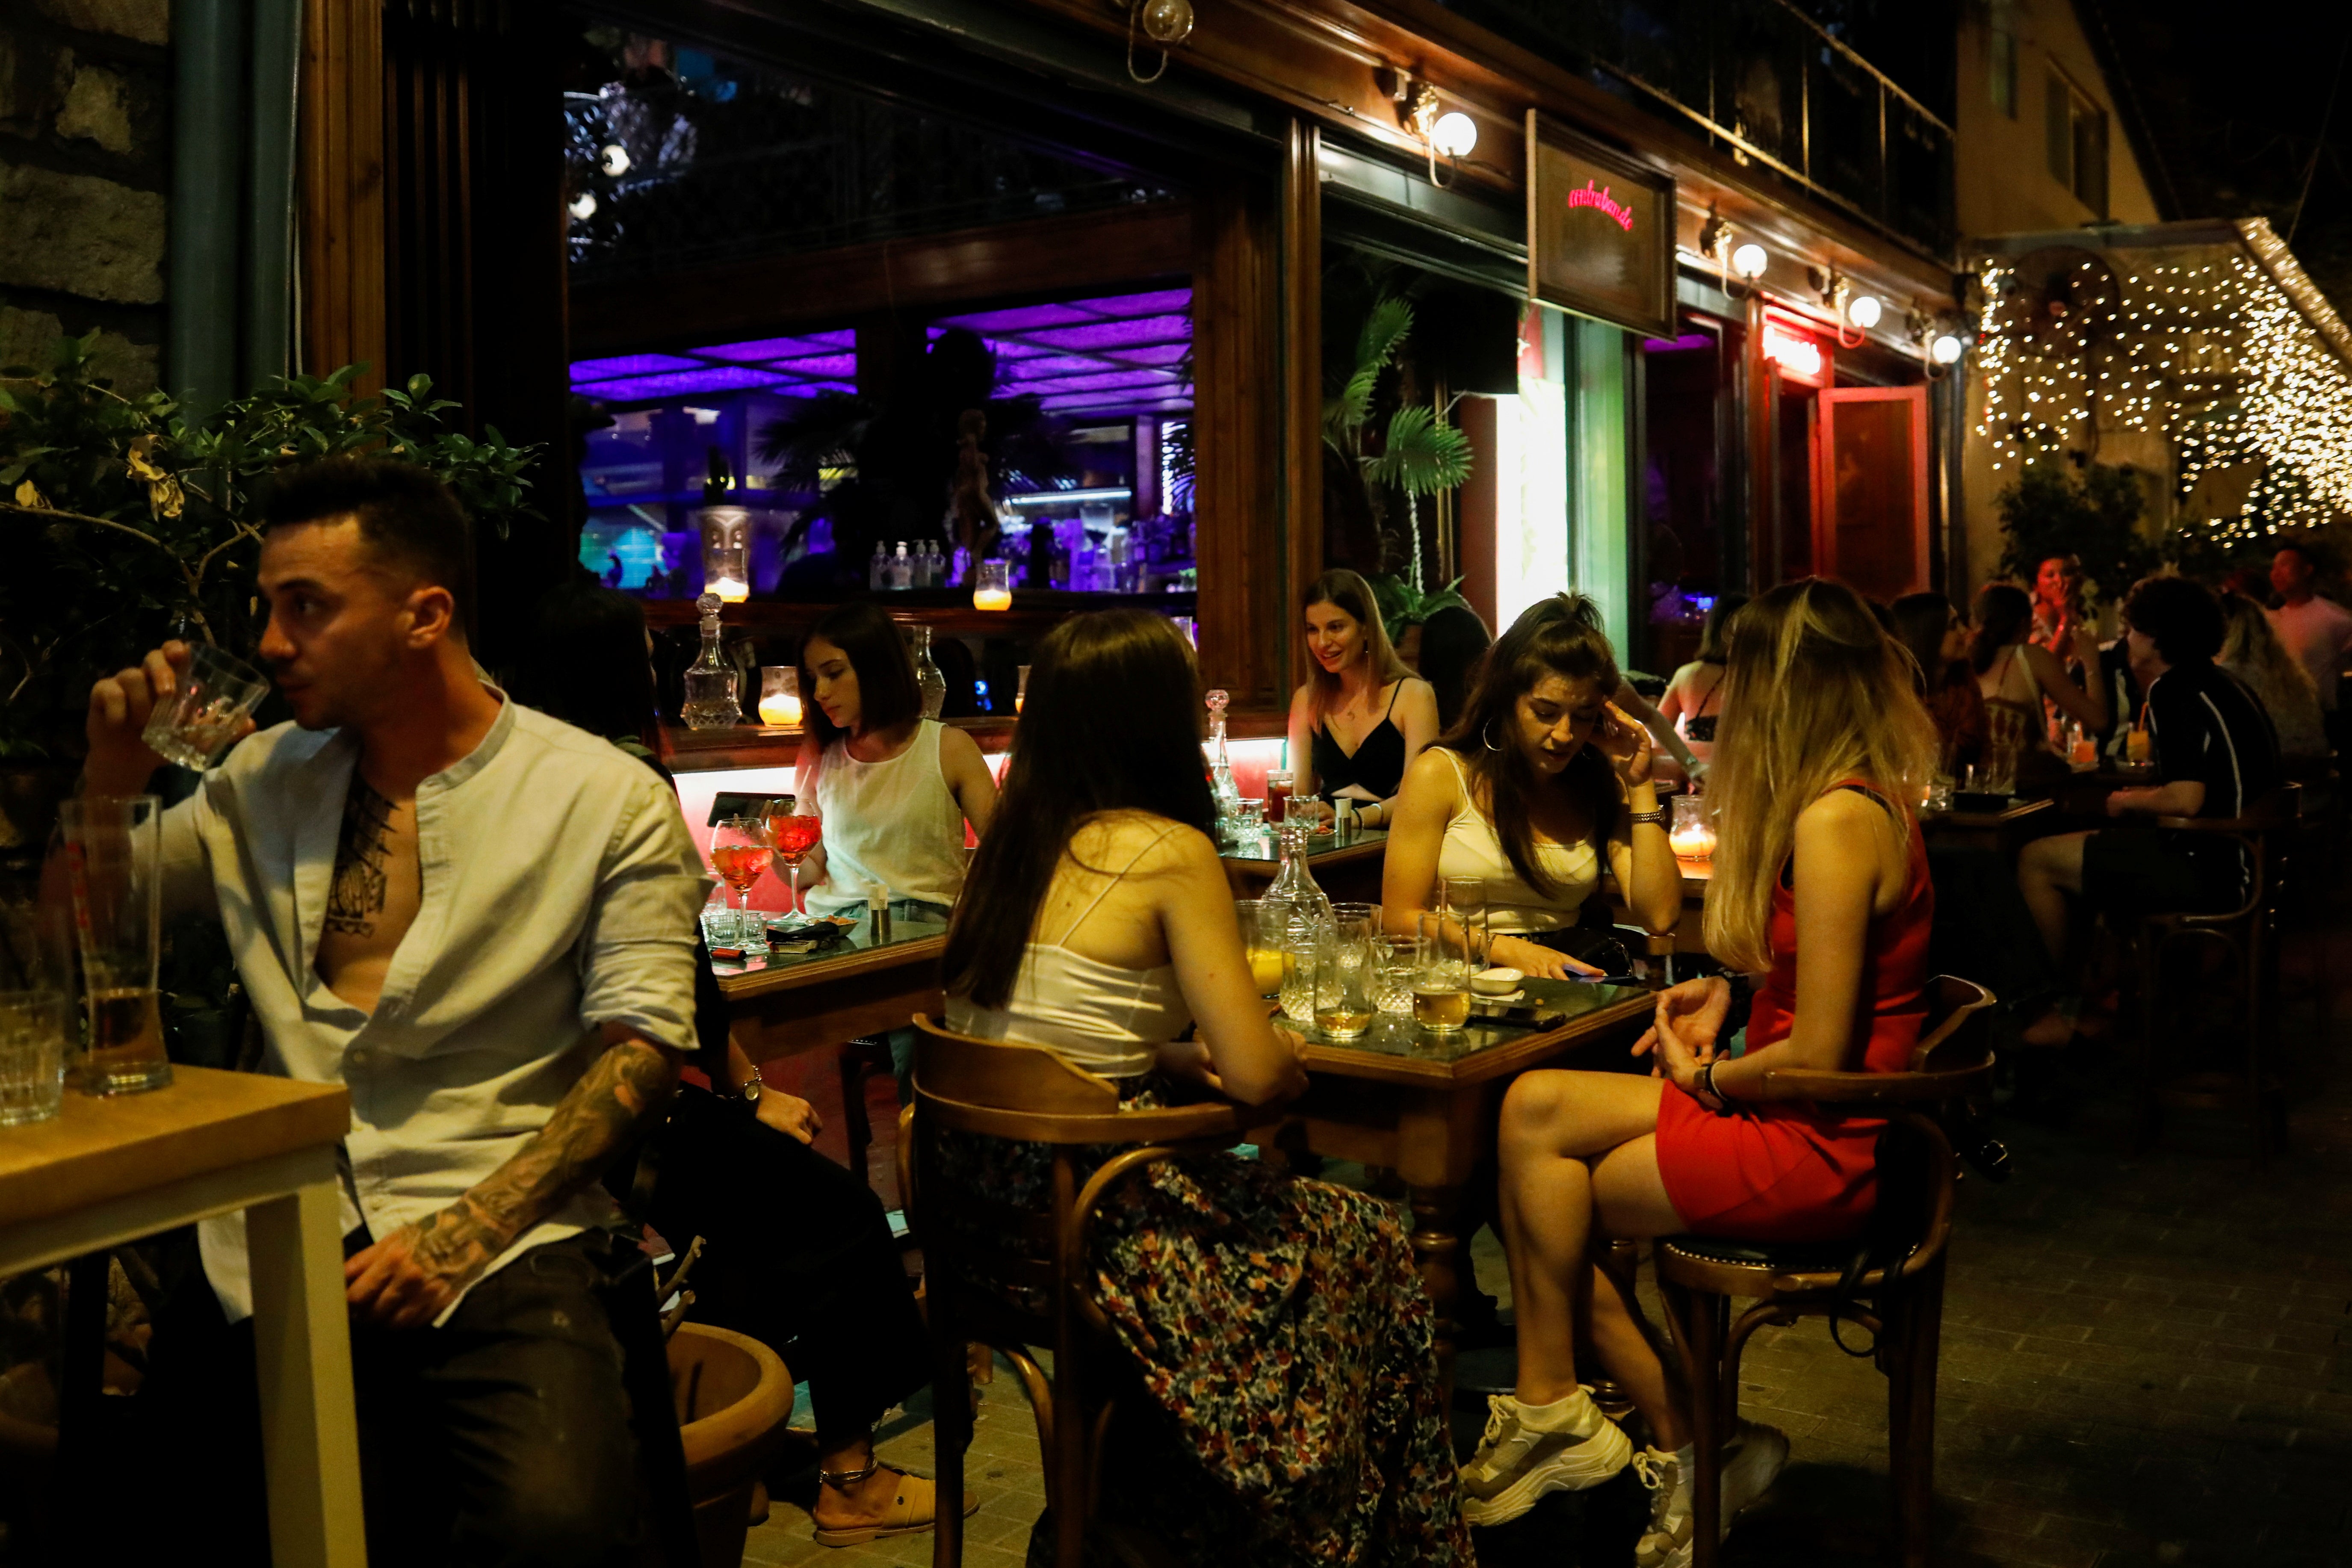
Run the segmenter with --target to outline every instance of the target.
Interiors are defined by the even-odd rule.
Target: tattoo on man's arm
[[[532,1139],[492,1175],[420,1224],[415,1251],[419,1259],[436,1270],[467,1275],[484,1268],[520,1236],[598,1178],[604,1168],[665,1105],[676,1086],[676,1063],[667,1052],[641,1039],[626,1039],[605,1050]]]

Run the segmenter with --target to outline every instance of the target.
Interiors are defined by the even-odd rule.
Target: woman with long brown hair
[[[1320,574],[1300,596],[1303,632],[1313,666],[1308,679],[1294,692],[1288,721],[1288,754],[1297,777],[1296,797],[1350,798],[1364,804],[1367,826],[1388,826],[1406,767],[1435,737],[1439,728],[1434,689],[1413,674],[1394,651],[1368,583],[1352,570],[1334,569]]]
[[[2074,650],[2069,663],[2032,639],[2035,602],[2023,590],[2007,583],[1992,583],[1979,590],[1969,654],[1987,713],[1986,753],[2006,752],[2022,763],[2030,756],[2054,753],[2049,741],[2051,717],[2045,707],[2082,723],[2090,731],[2105,731],[2108,718],[2105,694],[2095,674],[2100,666],[2098,646],[2086,623],[2077,618],[2068,623]],[[2081,679],[2070,672],[2069,664],[2091,674]]]
[[[1632,1460],[1631,1444],[1578,1385],[1574,1317],[1588,1310],[1592,1344],[1649,1423],[1656,1444],[1640,1468],[1655,1489],[1643,1563],[1687,1563],[1691,1531],[1689,1424],[1632,1302],[1591,1261],[1593,1234],[1633,1238],[1689,1232],[1759,1241],[1832,1240],[1858,1235],[1875,1205],[1875,1123],[1802,1102],[1764,1100],[1766,1076],[1779,1068],[1903,1070],[1926,1017],[1927,952],[1934,902],[1924,845],[1912,809],[1936,763],[1936,731],[1916,693],[1912,661],[1885,635],[1865,602],[1846,586],[1813,578],[1777,588],[1748,606],[1733,633],[1720,753],[1710,788],[1719,837],[1706,917],[1708,950],[1739,970],[1763,973],[1740,1057],[1716,1048],[1733,997],[1723,978],[1690,982],[1661,994],[1653,1028],[1633,1048],[1653,1058],[1654,1076],[1542,1070],[1521,1077],[1506,1098],[1500,1130],[1501,1205],[1517,1319],[1518,1363],[1515,1394],[1495,1397],[1484,1443],[1465,1471],[1465,1515],[1482,1526],[1517,1518],[1548,1491],[1597,1487]],[[1787,1439],[1769,1428],[1741,1424],[1726,1459],[1723,1518],[1727,1521],[1769,1485],[1786,1458]]]
[[[1120,1512],[1191,1564],[1467,1564],[1472,1561],[1438,1390],[1432,1315],[1397,1218],[1377,1200],[1220,1152],[1160,1165],[1112,1189],[1095,1228],[1089,1274],[1148,1410],[1115,1432]],[[1037,647],[996,825],[981,846],[944,953],[948,1023],[961,1033],[1039,1045],[1115,1083],[1128,1106],[1202,1088],[1258,1105],[1303,1089],[1297,1037],[1273,1026],[1252,977],[1214,837],[1215,812],[1199,762],[1203,705],[1189,645],[1166,618],[1140,609],[1073,616]],[[1051,1176],[1050,1150],[977,1136],[950,1142],[952,1173],[1016,1206],[1044,1206]]]
[[[1625,957],[1611,937],[1580,924],[1580,913],[1609,869],[1647,930],[1670,931],[1681,914],[1681,880],[1651,778],[1651,735],[1611,699],[1622,678],[1591,601],[1563,594],[1529,607],[1489,651],[1462,716],[1409,770],[1386,852],[1381,906],[1391,930],[1410,933],[1442,878],[1479,879],[1492,937],[1485,961],[1549,979],[1617,972]]]

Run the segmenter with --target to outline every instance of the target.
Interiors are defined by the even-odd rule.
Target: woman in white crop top
[[[1089,1261],[1097,1299],[1164,1419],[1121,1424],[1150,1487],[1120,1489],[1120,1518],[1188,1563],[1470,1564],[1438,1384],[1431,1314],[1403,1234],[1391,1212],[1360,1195],[1227,1152],[1157,1165],[1113,1187],[1099,1212]],[[1130,1107],[1209,1091],[1261,1105],[1303,1090],[1297,1037],[1273,1026],[1251,974],[1214,839],[1214,806],[1199,763],[1201,695],[1189,646],[1166,617],[1139,608],[1078,616],[1060,624],[1037,648],[996,824],[982,843],[942,959],[949,1027],[965,1035],[1039,1045],[1115,1083]],[[1052,1151],[1001,1139],[940,1134],[947,1176],[1020,1207],[1044,1206],[1050,1195]]]
[[[841,606],[820,619],[803,645],[801,685],[810,705],[795,778],[802,808],[823,818],[823,845],[805,861],[803,879],[811,909],[826,913],[865,910],[873,886],[885,887],[896,917],[945,921],[962,887],[967,822],[974,835],[985,835],[996,800],[995,783],[975,742],[961,731],[922,718],[913,663],[898,628],[878,606],[864,601]]]
[[[1407,775],[1386,853],[1381,905],[1389,931],[1410,935],[1419,914],[1433,906],[1439,878],[1473,877],[1482,881],[1492,942],[1485,962],[1553,979],[1606,972],[1573,954],[1589,942],[1578,929],[1579,910],[1601,885],[1604,855],[1636,918],[1653,933],[1672,930],[1681,912],[1681,880],[1651,778],[1651,736],[1608,698],[1621,680],[1614,656],[1590,599],[1561,594],[1530,607],[1495,646],[1455,727],[1414,762]]]

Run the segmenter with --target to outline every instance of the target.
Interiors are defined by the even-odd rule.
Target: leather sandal
[[[881,1539],[932,1531],[937,1519],[937,1489],[934,1480],[912,1475],[893,1466],[878,1464],[863,1470],[839,1473],[819,1471],[820,1484],[845,1491],[879,1469],[888,1469],[899,1478],[896,1496],[881,1521],[840,1530],[815,1529],[814,1538],[817,1543],[834,1548],[859,1544]],[[967,1518],[977,1511],[977,1494],[967,1489],[961,1512]]]

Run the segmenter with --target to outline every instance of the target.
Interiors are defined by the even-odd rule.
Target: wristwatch
[[[764,1086],[758,1070],[755,1066],[753,1078],[741,1086],[737,1092],[744,1104],[755,1110],[763,1091]]]

